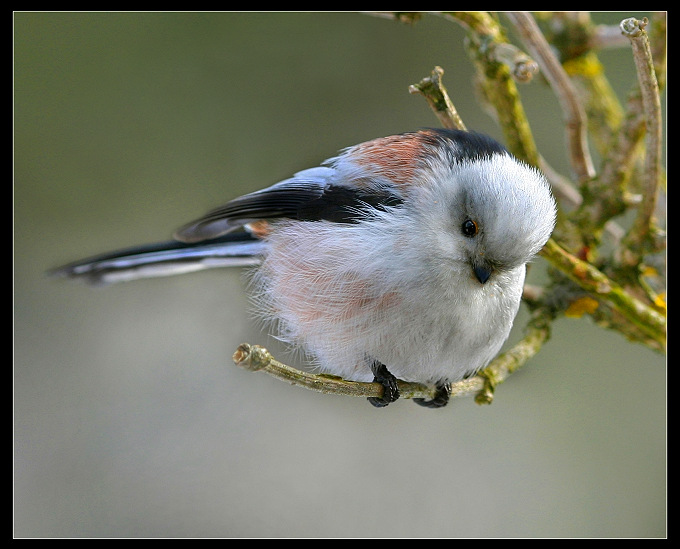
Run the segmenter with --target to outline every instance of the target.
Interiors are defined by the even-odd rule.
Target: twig
[[[514,80],[508,65],[500,61],[495,53],[501,45],[508,43],[497,20],[487,12],[436,12],[442,16],[457,22],[469,30],[468,50],[476,66],[481,90],[489,104],[494,110],[509,150],[520,159],[534,166],[538,165],[539,157],[536,145]],[[507,57],[507,53],[500,57]]]
[[[409,87],[409,92],[413,94],[418,93],[424,96],[437,117],[445,128],[451,129],[466,130],[466,126],[459,115],[448,94],[442,83],[442,77],[445,71],[437,65],[432,72],[431,76],[423,79],[417,84],[414,84]]]
[[[280,380],[321,393],[360,397],[382,397],[383,387],[378,383],[349,381],[338,377],[321,374],[313,374],[296,369],[279,362],[264,347],[243,343],[238,347],[233,356],[234,363],[251,371],[262,371]],[[550,335],[550,319],[547,310],[534,316],[528,327],[526,336],[508,351],[498,356],[483,370],[474,377],[451,384],[451,398],[476,394],[475,401],[479,404],[487,404],[492,401],[494,388],[535,355]],[[418,398],[433,399],[437,389],[417,383],[410,383],[399,380],[398,384],[401,398]]]
[[[252,371],[262,371],[288,383],[322,393],[359,397],[382,397],[383,387],[378,383],[349,381],[339,377],[320,374],[313,374],[290,367],[276,360],[264,347],[242,343],[233,355],[234,364]],[[421,384],[398,381],[401,398],[423,398],[430,399],[435,396],[435,389]],[[474,384],[467,379],[465,385],[461,390],[475,391]],[[483,384],[478,383],[478,391]]]
[[[643,242],[649,238],[652,219],[656,204],[661,177],[662,137],[661,110],[658,86],[648,36],[645,29],[648,23],[647,17],[641,20],[630,18],[622,21],[620,25],[622,33],[630,39],[640,88],[646,127],[646,144],[645,165],[642,202],[638,210],[638,215],[626,239],[629,246],[639,256],[643,255]]]
[[[507,12],[507,16],[513,23],[519,32],[525,45],[536,59],[559,101],[565,116],[571,163],[579,181],[583,182],[595,176],[595,172],[587,143],[587,128],[584,110],[579,101],[575,90],[568,76],[554,54],[531,14],[527,12]]]

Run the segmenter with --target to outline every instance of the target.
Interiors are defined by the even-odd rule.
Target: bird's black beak
[[[491,267],[482,265],[474,265],[473,269],[475,276],[481,284],[485,284],[491,276],[493,270]]]

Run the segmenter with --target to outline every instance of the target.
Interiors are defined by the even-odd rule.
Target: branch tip
[[[248,343],[242,343],[233,354],[232,358],[235,364],[248,370],[253,371],[258,371],[267,367],[271,362],[273,357],[271,355],[265,348],[257,345],[251,345]]]
[[[646,27],[648,24],[648,18],[644,17],[641,21],[633,17],[632,18],[628,18],[621,21],[620,25],[621,33],[630,38],[634,38],[640,36],[644,32]]]
[[[442,77],[445,71],[439,66],[435,66],[430,76],[424,78],[416,84],[410,85],[408,89],[409,93],[414,94],[420,94],[424,96],[434,113],[445,128],[452,129],[466,130],[466,126],[459,115],[448,94],[442,83]]]

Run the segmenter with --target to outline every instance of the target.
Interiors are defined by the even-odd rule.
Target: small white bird
[[[345,149],[336,157],[267,188],[237,198],[177,231],[173,242],[130,249],[77,262],[57,269],[52,273],[100,284],[223,266],[258,266],[252,270],[251,291],[257,314],[275,327],[279,338],[301,349],[314,361],[320,371],[356,381],[377,381],[384,386],[384,397],[368,399],[378,408],[399,398],[396,379],[437,385],[437,397],[417,403],[434,408],[447,404],[451,383],[476,373],[494,358],[509,334],[520,304],[527,263],[545,245],[554,227],[557,209],[546,180],[538,171],[514,158],[503,146],[485,135],[455,130],[429,129],[380,138]]]

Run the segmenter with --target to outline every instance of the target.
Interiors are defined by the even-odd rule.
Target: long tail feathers
[[[103,285],[143,278],[175,275],[204,269],[220,267],[249,266],[259,264],[264,243],[248,233],[229,233],[217,239],[191,244],[173,241],[125,249],[84,259],[55,269],[49,272],[51,276],[72,278],[94,285]]]

